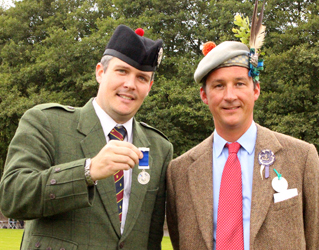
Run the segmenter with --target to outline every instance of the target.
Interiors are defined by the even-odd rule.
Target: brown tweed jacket
[[[284,250],[294,249],[299,250],[306,249],[319,250],[319,161],[317,152],[314,146],[305,142],[267,129],[257,125],[257,138],[255,152],[250,230],[250,250]],[[189,250],[197,249],[204,250],[213,250],[213,201],[212,178],[212,152],[213,134],[201,143],[170,163],[167,173],[168,196],[167,209],[167,218],[169,231],[174,249]],[[260,167],[257,156],[262,149],[270,149],[275,155],[276,159],[270,169],[274,168],[287,179],[289,188],[297,188],[299,196],[274,204],[273,194],[275,193],[271,185],[271,181],[276,175],[275,171],[270,171],[270,178],[261,180]]]

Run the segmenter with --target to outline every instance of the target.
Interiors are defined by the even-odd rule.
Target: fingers
[[[91,160],[91,164],[90,173],[93,180],[98,180],[106,178],[112,175],[119,170],[127,170],[134,167],[135,165],[139,163],[139,159],[143,157],[142,152],[132,144],[128,142],[113,140],[111,140],[107,145],[103,147],[99,153],[93,158]]]
[[[135,146],[131,143],[123,141],[114,140],[110,140],[106,146],[115,146],[123,148],[125,147],[130,149],[135,152],[135,153],[138,157],[139,159],[143,158],[143,153]]]

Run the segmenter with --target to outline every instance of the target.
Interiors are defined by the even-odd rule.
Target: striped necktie
[[[118,208],[119,216],[120,223],[121,223],[122,217],[122,207],[123,203],[124,187],[124,174],[123,170],[118,170],[114,175],[114,179],[116,191],[116,196]],[[121,127],[114,127],[109,134],[110,141],[111,140],[118,140],[123,141],[126,134],[126,130],[123,126]]]
[[[219,199],[217,220],[216,241],[216,250],[244,250],[243,227],[243,215],[242,192],[242,185],[241,166],[238,158],[237,153],[241,146],[238,142],[235,142],[230,144],[226,144],[229,150],[229,155],[224,168],[221,181]]]

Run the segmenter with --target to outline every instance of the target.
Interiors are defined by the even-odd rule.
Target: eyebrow
[[[244,77],[237,77],[236,76],[235,81],[249,81],[249,78],[242,76]],[[220,83],[225,82],[225,80],[220,78],[216,78],[218,79],[214,79],[214,80],[210,82],[215,83],[215,82]]]
[[[238,80],[242,80],[249,81],[249,78],[245,77],[236,77],[235,80],[240,81]]]
[[[113,66],[115,67],[113,68],[120,68],[128,70],[132,70],[130,69],[132,68],[125,65],[117,64]],[[148,80],[152,79],[150,78],[152,77],[142,71],[141,71],[139,72],[138,73],[138,74],[144,77]]]

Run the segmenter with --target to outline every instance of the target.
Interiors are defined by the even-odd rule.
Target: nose
[[[136,79],[133,75],[129,75],[125,80],[124,85],[125,88],[128,88],[133,90],[136,89]]]
[[[227,85],[225,89],[224,98],[225,100],[230,102],[236,99],[237,98],[234,87],[233,85]]]

